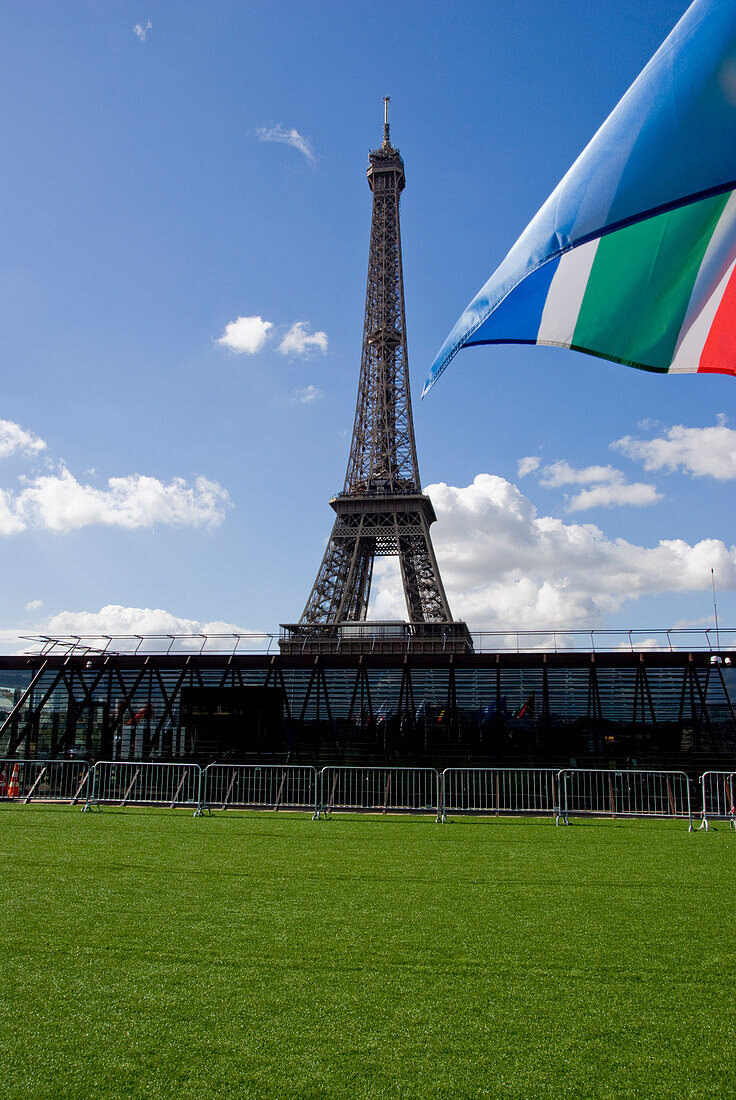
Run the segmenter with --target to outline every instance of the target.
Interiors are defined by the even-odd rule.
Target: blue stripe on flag
[[[536,343],[545,303],[555,273],[561,258],[557,257],[532,273],[517,286],[466,342],[466,346],[470,346],[488,343],[511,342]]]

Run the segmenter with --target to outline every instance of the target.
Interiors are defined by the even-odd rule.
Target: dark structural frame
[[[583,766],[674,765],[694,771],[733,758],[736,750],[736,668],[724,662],[736,656],[675,652],[402,654],[244,655],[85,653],[0,657],[0,758],[81,756],[88,759],[286,761],[322,764],[417,763],[432,764],[555,763]]]

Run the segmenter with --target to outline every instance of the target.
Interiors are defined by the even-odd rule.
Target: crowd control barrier
[[[194,807],[197,815],[202,813],[202,770],[199,765],[180,763],[98,761],[93,768],[87,800],[83,809],[87,810],[103,804],[116,804],[122,806],[137,804],[156,805],[175,807]]]
[[[361,767],[340,766],[323,768],[320,774],[320,803],[318,813],[328,814],[333,811],[398,812],[435,813],[438,819],[440,782],[437,770],[432,768],[388,767]]]
[[[105,804],[192,807],[198,816],[205,809],[241,808],[308,811],[317,818],[335,811],[435,814],[438,821],[445,821],[448,814],[550,814],[566,824],[575,816],[687,818],[692,830],[692,813],[689,778],[684,771],[623,769],[489,768],[447,768],[441,773],[430,767],[328,766],[319,771],[311,765],[210,763],[205,769],[193,763],[146,761],[99,761],[93,766],[82,760],[0,759],[0,801],[28,802],[32,801],[83,802],[84,811]],[[702,829],[713,819],[726,820],[736,830],[736,771],[709,771],[700,776]]]
[[[646,816],[668,818],[687,818],[692,830],[692,817],[689,778],[682,771],[654,771],[632,770],[565,769],[559,772],[561,787],[561,817],[567,825],[571,816]]]
[[[287,765],[231,765],[214,763],[205,767],[203,775],[203,808],[212,809],[245,808],[309,810],[316,816],[318,812],[318,772],[313,766]]]
[[[22,760],[0,759],[0,799],[28,803],[34,800],[67,802],[74,805],[86,795],[92,766],[87,761],[71,760],[48,760],[44,759]]]
[[[559,815],[560,804],[558,770],[554,768],[448,768],[443,771],[441,778],[440,807],[440,820],[445,821],[448,813],[471,814],[533,813]]]
[[[717,819],[723,819],[729,821],[731,827],[736,828],[736,772],[707,771],[703,774],[700,779],[702,798],[702,819],[700,827],[708,830],[710,820]]]

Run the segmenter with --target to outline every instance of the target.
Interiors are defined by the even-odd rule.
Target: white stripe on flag
[[[694,284],[685,318],[678,339],[669,373],[690,373],[697,372],[701,354],[716,313],[736,262],[736,192],[732,192],[708,244]]]
[[[554,276],[545,302],[537,339],[537,344],[549,344],[570,347],[583,298],[598,246],[599,237],[571,250],[563,255]]]

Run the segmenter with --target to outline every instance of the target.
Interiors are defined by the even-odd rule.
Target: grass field
[[[459,820],[438,827],[429,819],[342,816],[316,824],[307,815],[222,813],[196,819],[181,811],[129,809],[82,815],[77,808],[5,805],[0,808],[2,983],[0,998],[0,1079],[3,1095],[14,1098],[285,1097],[556,1097],[729,1097],[736,1092],[736,947],[734,939],[736,836],[723,826],[690,835],[684,823],[605,820],[556,829],[551,820]]]

